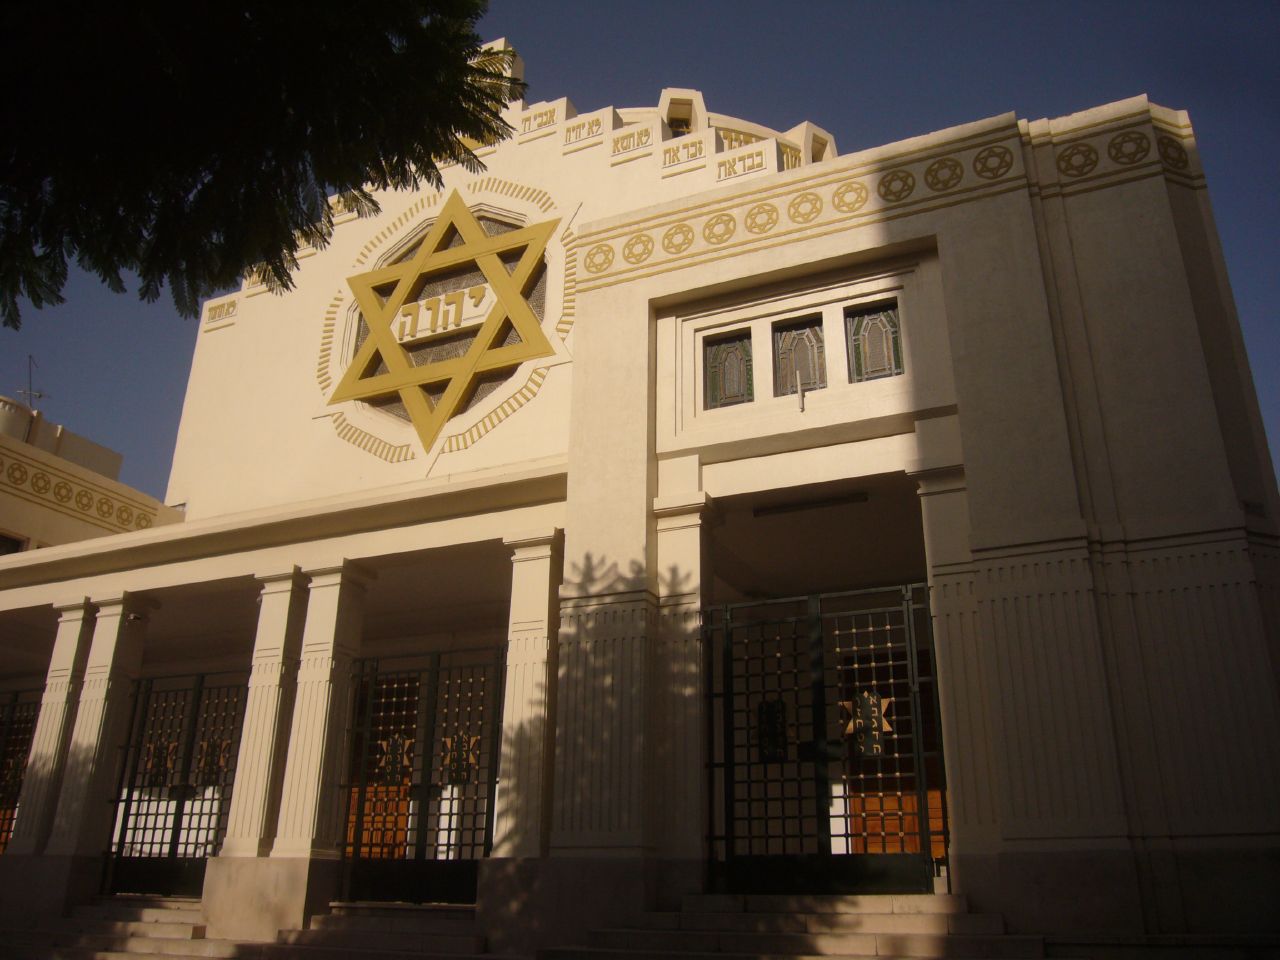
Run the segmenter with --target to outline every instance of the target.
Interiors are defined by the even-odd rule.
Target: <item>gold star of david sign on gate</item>
[[[426,451],[430,449],[447,421],[466,406],[480,378],[495,371],[510,370],[528,360],[549,356],[555,353],[526,297],[536,282],[545,249],[559,219],[489,236],[455,190],[410,259],[347,279],[369,331],[330,398],[330,404],[353,400],[374,401],[401,400]],[[434,281],[475,268],[486,282],[426,300],[431,319],[421,322],[423,287]],[[421,358],[416,349],[457,342],[473,328],[479,328],[459,355]],[[494,303],[470,323],[464,317],[468,299],[473,307],[485,305],[492,291]]]

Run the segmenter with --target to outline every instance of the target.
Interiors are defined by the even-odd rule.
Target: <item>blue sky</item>
[[[1280,6],[1274,2],[1159,2],[991,3],[807,0],[801,3],[714,0],[643,3],[494,0],[480,30],[486,38],[507,37],[523,54],[531,101],[568,96],[580,110],[655,104],[663,86],[702,89],[709,109],[785,129],[807,118],[831,131],[842,154],[1013,110],[1024,119],[1050,118],[1145,92],[1156,103],[1189,111],[1194,124],[1275,462],[1280,463],[1280,274],[1275,264],[1280,244]],[[124,453],[123,480],[159,497],[164,494],[197,324],[177,317],[165,293],[156,305],[109,292],[91,277],[74,274],[66,289],[66,305],[41,311],[25,308],[22,331],[0,330],[0,393],[12,396],[26,385],[28,353],[37,357],[35,387],[48,395],[38,404],[51,419]]]

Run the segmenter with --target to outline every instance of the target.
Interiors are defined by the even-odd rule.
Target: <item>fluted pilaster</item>
[[[499,787],[497,796],[493,852],[495,856],[532,857],[545,855],[549,837],[557,654],[555,638],[558,621],[558,592],[563,564],[559,532],[505,541],[513,548],[512,577]]]
[[[649,791],[651,799],[648,829],[652,846],[659,855],[680,858],[699,858],[704,840],[706,786],[703,669],[701,641],[702,582],[704,563],[703,521],[711,506],[705,493],[663,497],[654,505],[657,551],[659,611],[657,635],[649,666],[650,710]]]
[[[306,581],[296,569],[274,576],[260,578],[260,607],[233,793],[221,856],[255,857],[269,854],[278,813],[285,752],[295,690],[294,682],[307,604]]]
[[[339,567],[306,572],[311,578],[307,611],[302,637],[296,692],[277,830],[272,857],[337,857],[339,837],[337,794],[352,661],[361,647],[365,585],[371,575],[349,562]]]
[[[111,832],[111,796],[128,718],[131,684],[138,674],[142,655],[148,603],[126,593],[119,597],[95,600],[98,607],[56,812],[46,852],[55,855],[98,855],[105,848]]]
[[[58,608],[59,618],[52,654],[18,804],[18,814],[7,850],[11,854],[35,854],[44,848],[51,828],[64,771],[94,625],[95,607],[86,598]]]
[[[645,705],[648,682],[648,644],[656,624],[656,601],[648,591],[629,591],[602,596],[562,599],[559,640],[558,693],[552,850],[566,855],[621,854],[642,852],[644,844]]]

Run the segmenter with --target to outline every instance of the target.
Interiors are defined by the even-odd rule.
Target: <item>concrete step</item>
[[[119,894],[107,896],[101,896],[75,909],[112,908],[175,910],[199,910],[201,906],[201,899],[197,897],[185,897],[133,894]]]
[[[437,906],[429,905],[408,907],[379,907],[364,909],[343,908],[309,918],[307,929],[312,930],[326,930],[396,932],[450,935],[467,935],[475,930],[475,912],[473,907]]]
[[[206,928],[203,922],[144,920],[135,920],[84,918],[74,917],[67,921],[65,929],[70,928],[81,934],[92,934],[171,938],[178,939],[204,939]]]
[[[52,951],[40,955],[39,960],[138,960],[139,953],[126,951],[102,950],[80,947],[55,947]],[[146,954],[148,960],[208,960],[204,956],[177,952]],[[258,945],[240,945],[238,953],[234,954],[236,960],[265,960]]]
[[[628,950],[592,947],[570,947],[539,951],[538,960],[920,960],[919,956],[898,954],[780,954],[773,952],[728,953],[722,952],[682,952],[676,953],[666,950]],[[998,958],[986,958],[981,955],[974,957],[958,954],[966,960],[998,960]]]
[[[98,902],[77,906],[71,911],[71,918],[77,920],[116,920],[146,922],[183,922],[196,924],[204,923],[200,904],[179,906],[162,907]]]
[[[764,913],[850,913],[907,914],[930,913],[959,914],[968,912],[967,901],[962,895],[950,894],[802,895],[751,895],[695,894],[683,897],[682,908],[686,912],[735,913],[747,912]]]
[[[398,931],[383,929],[339,929],[282,930],[278,937],[278,943],[291,945],[339,948],[355,951],[371,950],[396,951],[419,954],[423,953],[452,954],[483,953],[485,946],[484,938],[475,934],[445,934],[417,931]]]
[[[151,955],[211,958],[241,958],[240,945],[230,941],[216,940],[66,932],[58,934],[55,940],[55,948],[74,948],[102,952],[114,952],[132,955]]]
[[[870,913],[763,913],[670,912],[643,914],[635,925],[647,929],[710,931],[809,933],[903,933],[997,935],[1004,933],[1003,919],[998,915],[974,914],[918,913],[914,914]]]
[[[261,945],[262,953],[253,960],[496,960],[493,956],[483,953],[452,953],[404,951],[375,949],[355,949],[348,947],[329,947],[277,944]]]
[[[980,937],[942,934],[772,933],[674,930],[611,929],[590,932],[587,946],[655,953],[720,953],[840,956],[876,956],[893,955],[925,957],[1038,958],[1043,956],[1043,942],[1039,937]]]

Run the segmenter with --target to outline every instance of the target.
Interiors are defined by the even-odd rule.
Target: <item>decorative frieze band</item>
[[[136,497],[128,497],[102,486],[87,482],[68,471],[61,470],[51,464],[25,456],[6,446],[0,453],[0,488],[21,498],[113,533],[150,528],[157,519],[158,506]]]
[[[583,291],[663,271],[807,235],[895,218],[907,212],[972,199],[975,195],[1002,191],[1023,181],[1020,144],[1011,131],[994,131],[981,138],[932,152],[896,157],[881,163],[850,164],[839,170],[824,163],[819,174],[693,206],[677,214],[667,214],[578,236],[584,271],[579,283]]]

